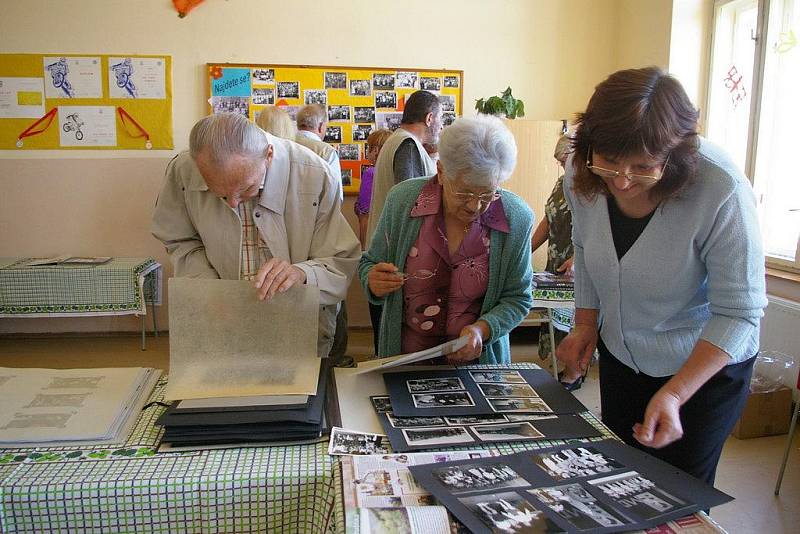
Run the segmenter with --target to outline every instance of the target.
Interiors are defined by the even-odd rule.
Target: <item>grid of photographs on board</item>
[[[586,408],[556,382],[549,373],[540,369],[517,370],[509,368],[498,368],[490,370],[455,369],[446,371],[437,370],[390,373],[384,374],[384,380],[395,408],[395,414],[401,416],[516,414],[532,414],[547,415],[585,412]]]
[[[295,121],[297,112],[303,105],[318,104],[326,108],[329,124],[328,131],[323,140],[345,156],[340,159],[345,194],[356,194],[359,190],[362,171],[367,164],[365,144],[370,133],[379,128],[397,129],[401,123],[405,102],[413,92],[422,89],[434,92],[442,104],[444,125],[449,126],[461,111],[463,92],[463,74],[457,71],[419,70],[403,70],[362,67],[341,67],[274,65],[226,65],[209,63],[208,67],[210,94],[209,104],[213,113],[234,112],[255,120],[266,106],[280,106]],[[357,146],[340,148],[340,144]],[[331,130],[331,124],[338,129]]]
[[[454,416],[425,415],[409,417],[396,416],[392,411],[390,398],[386,396],[375,396],[370,399],[394,451],[401,452],[446,447],[519,441],[537,441],[595,437],[602,436],[601,432],[579,415],[568,415],[504,414],[498,413],[482,415]],[[411,390],[433,389],[435,393],[461,385],[460,378],[429,381],[409,381],[408,385]],[[453,391],[448,393],[456,394],[461,392]]]
[[[411,472],[419,484],[429,491],[471,531],[512,533],[531,532],[610,532],[649,528],[731,500],[729,496],[670,466],[616,440],[606,440],[587,444],[573,444],[504,456],[456,461],[425,468],[411,466]]]

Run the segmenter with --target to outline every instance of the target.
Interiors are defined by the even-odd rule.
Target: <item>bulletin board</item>
[[[324,140],[337,149],[341,162],[343,186],[346,194],[357,194],[360,186],[361,172],[369,165],[365,152],[366,139],[373,129],[385,127],[394,130],[399,126],[406,98],[415,91],[423,89],[438,95],[443,106],[444,125],[448,125],[462,113],[463,89],[463,71],[374,67],[319,66],[295,65],[208,63],[208,103],[210,113],[235,112],[254,120],[266,105],[280,106],[294,119],[298,110],[306,104],[321,104],[328,112],[328,129]]]
[[[0,149],[15,150],[59,149],[173,149],[171,56],[96,54],[69,55],[59,54],[0,54]]]

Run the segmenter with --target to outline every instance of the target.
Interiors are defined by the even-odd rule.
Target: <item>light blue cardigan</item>
[[[479,317],[490,325],[491,337],[485,341],[480,363],[493,364],[510,363],[511,357],[508,333],[526,317],[532,305],[530,249],[533,213],[524,201],[509,191],[501,190],[501,200],[510,228],[509,234],[494,230],[490,231],[489,281]],[[431,177],[405,180],[390,190],[369,250],[363,253],[358,269],[361,282],[369,301],[383,306],[379,337],[378,351],[380,358],[401,353],[401,335],[403,315],[403,293],[402,289],[381,298],[375,297],[368,288],[367,274],[374,265],[381,262],[390,262],[403,272],[409,250],[418,237],[423,217],[409,217],[421,189]]]
[[[601,336],[611,353],[633,370],[657,377],[674,375],[688,358],[699,338],[708,341],[730,355],[730,364],[742,362],[758,352],[760,319],[766,306],[764,260],[753,192],[750,184],[723,150],[701,139],[697,177],[675,198],[661,204],[640,236],[620,261],[617,257],[610,228],[606,197],[599,194],[592,202],[573,191],[573,166],[568,162],[564,189],[573,217],[573,229],[576,308],[600,309]]]

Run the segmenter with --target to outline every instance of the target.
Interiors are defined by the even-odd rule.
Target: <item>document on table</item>
[[[315,395],[317,386],[320,366],[317,349],[319,302],[319,288],[307,285],[296,286],[267,300],[259,300],[250,281],[173,278],[169,280],[170,360],[170,378],[164,397],[169,400],[200,399],[257,395]]]
[[[407,354],[403,354],[391,357],[367,361],[359,364],[357,374],[375,371],[382,371],[396,367],[430,359],[442,356],[456,352],[465,346],[468,340],[466,335],[431,348],[416,352]]]

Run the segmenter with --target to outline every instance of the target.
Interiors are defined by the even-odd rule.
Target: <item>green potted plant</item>
[[[509,119],[514,119],[517,117],[524,117],[524,103],[511,95],[512,91],[509,86],[500,96],[492,96],[487,99],[481,98],[476,101],[475,109],[480,113],[494,115],[504,116]]]

